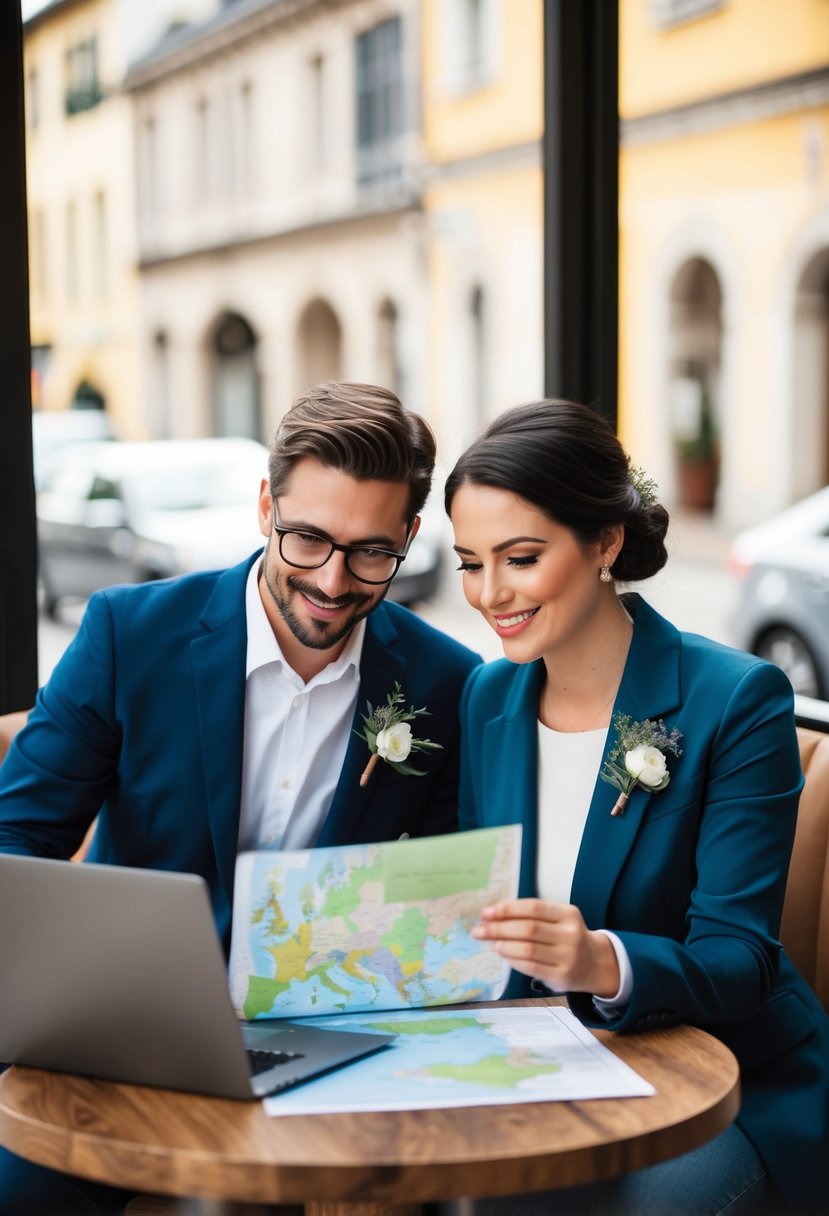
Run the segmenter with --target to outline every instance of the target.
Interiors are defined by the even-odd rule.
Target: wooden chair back
[[[801,797],[795,838],[786,891],[781,929],[781,939],[792,961],[814,989],[824,1008],[829,1012],[829,734],[798,726],[797,732],[805,784]]]

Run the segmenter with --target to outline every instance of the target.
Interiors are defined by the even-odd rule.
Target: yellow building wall
[[[719,10],[663,30],[652,21],[650,0],[619,0],[620,75],[620,113],[629,118],[775,78],[800,73],[826,65],[829,56],[829,4],[824,0],[726,0]]]
[[[442,7],[446,0],[424,0],[422,11],[423,67],[423,124],[425,148],[429,160],[442,162],[467,157],[541,138],[543,130],[543,10],[541,0],[499,0],[496,10],[498,22],[495,34],[494,77],[484,88],[464,94],[448,89],[445,82],[446,31]]]
[[[27,122],[26,138],[30,274],[30,318],[32,346],[51,347],[49,370],[41,385],[39,408],[60,409],[68,407],[80,381],[87,381],[103,394],[116,429],[126,437],[143,435],[137,333],[138,283],[136,266],[131,114],[129,100],[116,92],[123,72],[112,0],[93,0],[60,8],[24,32],[24,80],[36,71],[39,119],[36,128]],[[98,77],[105,99],[91,109],[69,116],[64,112],[66,51],[92,35],[97,39]],[[77,292],[70,293],[68,283],[68,204],[75,205],[77,240]],[[98,267],[95,194],[103,195],[105,212],[104,263]]]

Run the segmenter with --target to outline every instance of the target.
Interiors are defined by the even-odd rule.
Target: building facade
[[[543,393],[543,186],[541,141],[543,129],[543,52],[541,0],[423,0],[424,207],[428,237],[428,392],[437,422],[443,457],[448,466],[491,417],[510,405]]]
[[[128,61],[157,39],[173,17],[204,15],[218,0],[50,0],[24,8],[24,61],[33,403],[35,409],[106,408],[117,431],[126,436],[143,434],[143,371],[138,340],[138,286],[134,163],[131,105],[120,89]]]
[[[138,249],[141,284],[140,344],[148,377],[147,424],[155,435],[242,434],[266,440],[297,393],[327,378],[373,381],[393,386],[413,409],[427,409],[422,375],[426,269],[421,198],[421,128],[419,82],[419,9],[411,0],[235,0],[209,22],[176,31],[130,69],[125,86],[132,100],[138,183]]]
[[[820,0],[624,0],[620,4],[620,427],[624,440],[659,483],[667,501],[712,509],[727,528],[745,526],[767,516],[829,482],[829,5]]]

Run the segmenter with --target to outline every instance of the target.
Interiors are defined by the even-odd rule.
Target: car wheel
[[[823,695],[818,667],[808,646],[799,634],[787,627],[780,626],[770,630],[759,640],[754,648],[756,654],[781,668],[787,675],[796,694],[820,699]]]

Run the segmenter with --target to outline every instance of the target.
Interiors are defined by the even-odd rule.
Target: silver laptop
[[[258,1098],[300,1083],[386,1046],[395,1036],[312,1028],[277,1019],[253,1023],[239,1022],[230,999],[225,964],[213,921],[206,882],[194,875],[0,854],[0,1061],[231,1098]]]

